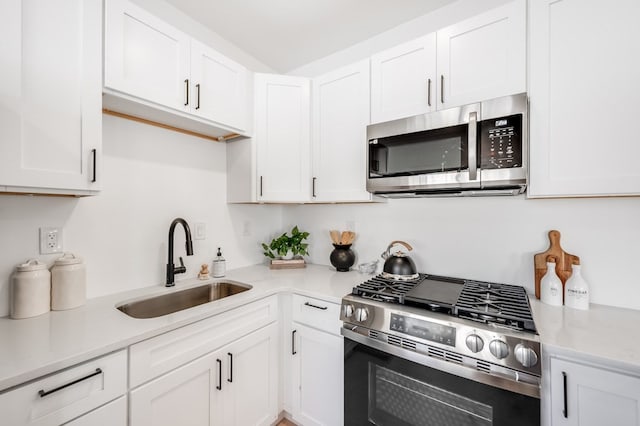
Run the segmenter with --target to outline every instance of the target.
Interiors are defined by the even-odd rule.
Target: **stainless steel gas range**
[[[512,425],[538,425],[540,421],[540,346],[525,289],[518,286],[420,274],[417,279],[395,280],[377,276],[357,286],[342,300],[341,319],[343,323],[342,334],[345,338],[345,425]]]

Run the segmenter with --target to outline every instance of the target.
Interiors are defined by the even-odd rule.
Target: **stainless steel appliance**
[[[380,196],[393,197],[510,195],[522,193],[526,190],[528,149],[528,105],[526,93],[514,95],[449,109],[367,126],[368,156],[367,190]]]
[[[526,293],[522,287],[510,285],[420,274],[417,279],[405,281],[392,280],[377,276],[355,287],[352,294],[343,297],[341,312],[345,350],[344,379],[345,409],[345,425],[486,425],[540,425],[540,346]]]

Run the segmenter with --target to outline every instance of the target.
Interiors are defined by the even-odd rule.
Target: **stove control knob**
[[[350,304],[347,304],[343,306],[343,311],[344,317],[349,318],[351,318],[354,314],[354,306]]]
[[[517,360],[519,362],[525,367],[531,367],[536,365],[538,360],[536,353],[532,348],[524,346],[523,344],[517,344],[514,350],[514,353]]]
[[[355,317],[356,321],[361,322],[365,322],[368,318],[368,311],[365,307],[355,308]]]
[[[498,359],[502,359],[507,357],[509,353],[509,348],[507,344],[502,340],[494,339],[489,344],[489,349],[492,355]]]
[[[475,353],[479,352],[483,349],[484,345],[484,342],[482,338],[476,334],[471,334],[467,336],[466,341],[466,345],[471,352]]]

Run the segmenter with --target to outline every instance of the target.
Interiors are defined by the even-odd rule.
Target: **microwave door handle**
[[[477,179],[477,112],[469,112],[468,133],[468,156],[469,176],[469,180],[473,181]]]

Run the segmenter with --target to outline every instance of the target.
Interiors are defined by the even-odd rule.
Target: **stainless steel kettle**
[[[419,277],[419,274],[417,273],[415,264],[411,258],[403,251],[391,252],[392,247],[397,244],[402,245],[410,252],[412,249],[411,245],[403,241],[396,240],[391,242],[385,251],[381,256],[385,261],[382,274],[384,277],[393,279],[402,280],[414,279]]]

